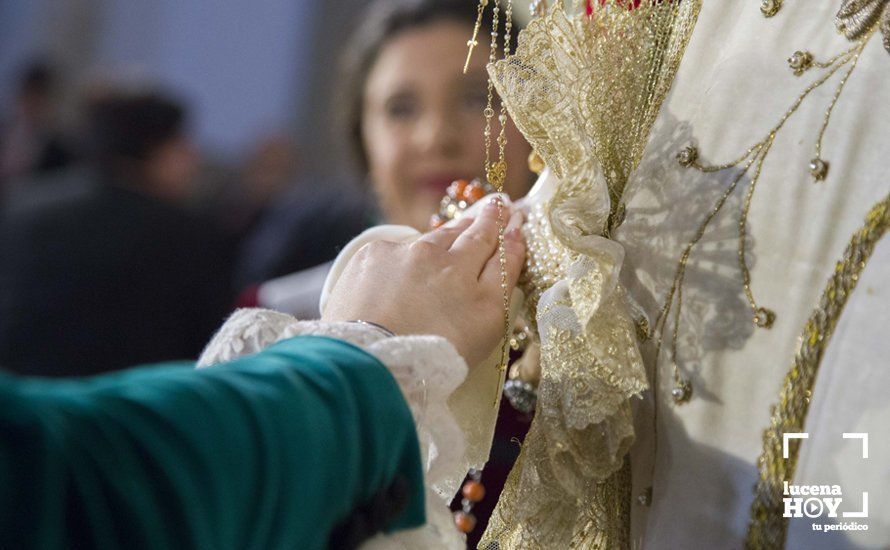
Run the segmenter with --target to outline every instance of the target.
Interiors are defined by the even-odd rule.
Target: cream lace
[[[535,320],[542,347],[542,373],[535,419],[510,477],[479,548],[629,548],[630,479],[627,452],[634,438],[630,399],[648,387],[625,297],[618,281],[624,250],[607,236],[623,219],[622,195],[627,179],[641,158],[652,124],[671,83],[700,8],[700,1],[652,2],[630,11],[621,0],[609,0],[589,17],[567,15],[559,2],[520,34],[517,53],[489,67],[489,72],[514,121],[552,171],[552,198],[529,198],[528,221],[523,229],[530,248],[524,288],[529,299],[527,317]]]

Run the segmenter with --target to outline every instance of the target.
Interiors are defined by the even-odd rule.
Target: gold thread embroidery
[[[743,201],[738,224],[738,264],[743,280],[743,288],[751,310],[751,318],[754,325],[761,328],[771,328],[777,313],[758,304],[752,289],[746,249],[747,231],[747,220],[754,194],[761,175],[764,163],[779,133],[808,96],[842,69],[846,68],[827,107],[814,144],[815,156],[808,165],[811,175],[816,182],[826,179],[829,163],[822,158],[823,139],[834,109],[849,78],[856,67],[862,52],[876,29],[873,25],[852,47],[824,62],[815,61],[809,52],[796,51],[789,60],[789,66],[797,76],[814,67],[823,69],[824,73],[804,89],[764,138],[750,147],[739,157],[725,164],[707,165],[699,161],[700,154],[697,148],[690,145],[678,152],[677,161],[681,166],[703,172],[716,172],[737,167],[738,172],[699,226],[694,237],[685,247],[676,268],[674,280],[668,290],[653,327],[656,335],[656,362],[660,360],[668,318],[673,314],[673,326],[668,350],[674,382],[672,395],[676,404],[687,402],[692,392],[691,382],[682,375],[678,346],[683,287],[689,258],[710,224],[736,189],[746,174],[751,173]]]
[[[763,15],[768,18],[774,16],[780,10],[782,6],[783,0],[761,0],[760,10]]]
[[[838,31],[850,40],[856,40],[878,27],[883,35],[883,46],[890,53],[890,0],[843,0],[835,18],[835,25]]]
[[[755,491],[745,548],[753,550],[783,549],[787,532],[788,520],[783,517],[782,482],[793,480],[800,448],[800,440],[790,440],[789,459],[782,458],[782,439],[785,432],[802,432],[821,360],[848,299],[854,290],[861,274],[876,245],[890,226],[890,194],[871,209],[864,225],[853,236],[821,296],[819,304],[806,323],[801,339],[801,343],[791,368],[785,376],[778,403],[772,406],[770,425],[764,432],[762,452],[758,460],[759,476]]]
[[[842,0],[841,5],[835,17],[835,24],[837,31],[852,41],[857,40],[877,28],[883,34],[883,46],[890,54],[890,0]],[[767,18],[774,16],[782,8],[783,0],[761,0],[760,11]]]

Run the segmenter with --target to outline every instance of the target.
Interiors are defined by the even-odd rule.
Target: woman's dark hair
[[[361,18],[362,22],[348,43],[342,63],[339,91],[338,112],[341,127],[348,138],[351,150],[362,171],[367,171],[368,165],[362,139],[362,113],[363,97],[368,76],[380,52],[387,43],[402,32],[441,21],[455,21],[474,26],[477,15],[476,1],[468,0],[374,0]],[[485,10],[478,39],[481,46],[476,55],[487,55],[487,39],[491,31],[491,8]],[[516,39],[519,29],[514,20],[510,51],[515,50]],[[503,31],[504,13],[502,9],[498,31]]]

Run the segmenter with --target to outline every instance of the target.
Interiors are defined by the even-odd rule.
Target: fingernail
[[[507,232],[506,239],[513,241],[521,241],[521,230],[519,227],[515,227]]]
[[[513,212],[508,221],[507,226],[508,231],[520,227],[523,223],[523,213],[518,211]]]
[[[497,199],[493,199],[484,207],[484,213],[488,215],[496,215],[499,210],[499,205]]]

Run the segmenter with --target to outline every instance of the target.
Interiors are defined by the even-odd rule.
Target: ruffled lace
[[[529,263],[523,287],[529,295],[527,318],[534,318],[541,345],[541,375],[535,419],[524,444],[520,461],[514,467],[480,547],[496,542],[503,548],[563,548],[582,543],[605,548],[621,548],[625,539],[621,533],[626,531],[630,488],[625,458],[634,439],[630,399],[647,388],[647,384],[624,294],[617,281],[623,259],[623,247],[603,237],[576,235],[577,249],[570,249],[554,236],[545,204],[530,199],[528,219],[523,229],[529,246]],[[550,187],[560,185],[553,175],[547,175]]]
[[[517,126],[545,161],[549,171],[542,174],[541,191],[527,198],[528,220],[523,228],[530,253],[522,286],[528,298],[525,319],[533,319],[541,345],[541,377],[536,414],[519,459],[508,481],[479,548],[625,548],[629,546],[630,482],[627,453],[634,438],[630,400],[648,387],[626,299],[617,279],[625,256],[621,246],[607,237],[623,220],[622,196],[627,179],[641,158],[652,123],[669,88],[698,13],[700,1],[667,2],[649,1],[630,11],[622,0],[594,2],[592,16],[568,16],[559,1],[543,16],[534,19],[520,35],[516,54],[489,66],[489,73]]]

